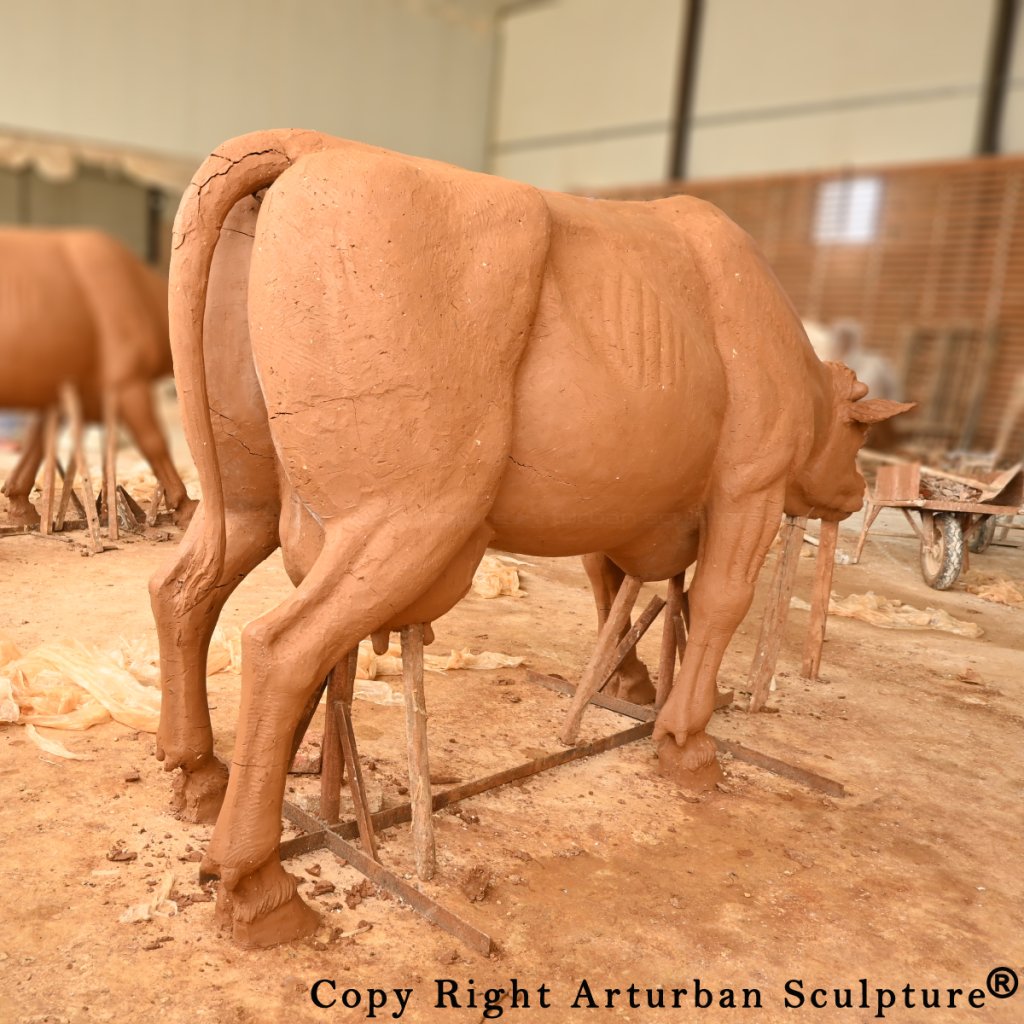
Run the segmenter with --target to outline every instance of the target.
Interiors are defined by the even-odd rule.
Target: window
[[[882,181],[876,177],[854,177],[823,182],[819,187],[814,229],[815,242],[827,244],[855,244],[869,242],[876,237],[881,207]]]

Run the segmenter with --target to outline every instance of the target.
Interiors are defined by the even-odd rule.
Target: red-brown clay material
[[[176,511],[176,521],[185,526],[195,508],[175,468],[152,405],[151,382],[171,372],[166,305],[166,282],[118,241],[98,231],[1,228],[0,233],[0,276],[3,280],[0,331],[0,408],[43,410],[57,405],[62,385],[72,384],[81,399],[85,418],[91,422],[102,422],[104,400],[111,400],[166,493],[168,506]],[[4,484],[12,522],[35,524],[40,518],[28,499],[44,454],[39,433],[32,430],[20,461]]]
[[[175,558],[150,584],[160,638],[164,699],[157,748],[167,767],[192,771],[213,757],[204,675],[206,645],[221,606],[239,580],[280,543],[296,592],[244,629],[241,709],[234,762],[207,858],[233,899],[232,919],[249,927],[292,899],[266,871],[276,864],[288,750],[304,706],[326,671],[366,635],[436,619],[466,592],[485,547],[547,556],[602,552],[622,573],[647,581],[668,579],[699,560],[689,595],[692,628],[675,684],[657,718],[656,739],[676,746],[685,772],[713,772],[714,746],[703,731],[714,707],[720,658],[752,599],[754,582],[782,513],[840,520],[860,507],[864,485],[853,461],[866,427],[907,407],[868,401],[849,369],[818,362],[791,306],[748,236],[712,206],[685,196],[649,203],[600,202],[562,195],[310,132],[269,130],[229,141],[200,167],[178,210],[171,270],[172,346],[185,426],[206,499]]]

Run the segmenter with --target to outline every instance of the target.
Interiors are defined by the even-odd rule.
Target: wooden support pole
[[[759,711],[765,704],[774,672],[788,611],[806,524],[806,518],[786,516],[781,531],[782,542],[763,617],[759,637],[749,677],[751,691],[750,712]]]
[[[76,470],[81,473],[84,498],[84,512],[92,549],[96,553],[102,553],[103,547],[90,476],[84,450],[84,423],[79,396],[71,383],[66,383],[61,390],[61,403],[71,427],[72,452],[69,467],[68,478],[72,481]],[[62,510],[66,509],[66,503],[62,494]],[[58,519],[63,525],[63,515]]]
[[[421,880],[433,878],[436,864],[432,817],[432,804],[424,686],[423,681],[423,627],[421,623],[402,627],[401,637],[410,785],[410,801],[413,809],[412,828],[417,875]]]
[[[110,540],[115,542],[119,537],[119,531],[117,511],[116,474],[116,460],[118,437],[116,398],[112,391],[106,390],[103,397],[104,435],[104,471],[105,501],[107,513],[107,533]]]
[[[358,661],[358,647],[349,653],[337,668],[343,679],[340,701],[333,708],[342,748],[358,829],[364,852],[374,861],[379,861],[371,813],[367,799],[352,721],[352,705],[355,677]]]
[[[616,595],[603,628],[599,633],[598,642],[573,698],[561,736],[561,741],[567,745],[575,745],[584,711],[589,700],[599,689],[604,679],[602,668],[613,656],[618,640],[627,624],[642,583],[638,577],[626,575]]]
[[[40,534],[50,535],[53,527],[54,499],[56,466],[56,449],[59,412],[56,406],[46,410],[44,422],[44,462],[40,525]]]
[[[338,721],[333,710],[336,704],[340,702],[343,683],[340,670],[345,668],[343,664],[336,667],[328,674],[325,713],[325,720],[321,751],[320,806],[320,818],[329,825],[338,821],[340,804],[340,791],[343,778],[343,758]]]
[[[818,677],[826,629],[838,534],[838,522],[822,522],[818,550],[814,588],[811,605],[810,618],[802,666],[802,675],[815,681]]]
[[[155,526],[165,494],[163,486],[158,483],[150,504],[146,517],[146,525],[150,527]]]
[[[663,706],[673,685],[678,653],[680,662],[682,654],[677,643],[677,635],[676,618],[680,619],[684,597],[685,572],[672,578],[668,582],[667,600],[664,617],[658,677],[656,688],[655,708],[659,709]]]
[[[72,443],[70,457],[66,473],[62,473],[63,481],[54,530],[58,532],[62,532],[71,499],[76,475],[79,468],[79,448],[84,427],[80,402],[74,388],[69,384],[65,384],[61,391],[61,403],[70,425]],[[57,461],[57,469],[61,469]]]
[[[862,528],[858,540],[853,559],[854,564],[859,563],[867,537],[869,531],[883,506],[875,503],[869,498],[866,502],[863,512],[863,517]]]
[[[602,691],[622,664],[628,654],[632,651],[665,606],[665,602],[660,596],[655,595],[630,629],[622,638],[616,648],[610,661],[606,662],[600,671],[598,691]]]

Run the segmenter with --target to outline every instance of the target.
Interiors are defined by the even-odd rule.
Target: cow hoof
[[[664,737],[658,745],[659,767],[660,773],[671,780],[685,793],[700,794],[713,790],[723,777],[713,743],[704,732],[688,736],[684,746],[679,746],[671,735]]]
[[[646,666],[637,661],[636,667],[630,669],[620,668],[613,676],[607,688],[608,694],[635,704],[644,705],[653,703],[656,695],[656,690]]]
[[[172,811],[188,822],[209,824],[216,822],[223,802],[228,780],[228,769],[220,760],[213,758],[190,770],[182,769],[173,781]]]
[[[263,948],[289,942],[315,934],[320,926],[321,916],[305,903],[297,893],[291,896],[287,902],[250,922],[234,919],[232,933],[233,940],[244,948]]]
[[[314,934],[321,924],[320,915],[299,897],[294,878],[285,872],[276,856],[251,874],[240,878],[233,887],[227,879],[230,871],[222,872],[226,876],[219,887],[216,919],[223,926],[230,924],[234,941],[245,948],[263,948],[291,941]]]
[[[11,525],[28,527],[39,526],[41,519],[39,513],[27,498],[21,497],[13,497],[9,499],[8,520]]]
[[[197,499],[186,498],[173,510],[172,519],[175,525],[183,529],[188,527],[199,504]]]

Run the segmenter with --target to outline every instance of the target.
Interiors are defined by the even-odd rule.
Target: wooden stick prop
[[[423,674],[423,628],[421,623],[402,627],[401,637],[410,785],[410,800],[413,810],[412,826],[417,874],[420,879],[427,880],[433,877],[436,864],[432,817],[432,807]]]
[[[49,536],[52,531],[55,482],[56,451],[58,420],[59,414],[56,406],[46,410],[44,425],[44,463],[40,526],[40,534]]]
[[[327,709],[333,710],[339,734],[360,837],[364,852],[375,861],[379,861],[371,813],[366,795],[352,722],[352,706],[354,683],[358,660],[358,647],[348,654],[339,667],[343,678],[340,701]]]
[[[660,596],[655,595],[630,629],[616,647],[611,661],[602,668],[600,675],[602,680],[598,688],[598,692],[603,691],[628,654],[632,651],[665,606],[665,602]]]
[[[853,559],[853,564],[858,564],[864,548],[868,533],[883,506],[872,502],[868,497],[863,512],[863,517],[862,528],[858,540]]]
[[[751,691],[750,712],[760,711],[767,699],[770,683],[773,676],[790,603],[804,531],[806,527],[806,518],[786,516],[781,532],[783,543],[777,562],[761,626],[758,642],[749,677]]]
[[[110,540],[115,541],[119,538],[119,528],[117,512],[116,471],[116,462],[118,434],[116,399],[113,393],[108,390],[103,395],[104,434],[105,440],[104,478],[105,498],[107,513],[107,533]]]
[[[103,547],[90,476],[84,450],[84,425],[80,400],[76,391],[70,384],[65,384],[61,390],[61,402],[71,426],[72,453],[69,468],[69,476],[72,480],[76,471],[81,473],[84,498],[84,512],[92,549],[96,553],[102,553]]]
[[[656,689],[655,708],[659,709],[663,706],[673,685],[678,653],[681,662],[682,652],[677,641],[676,619],[681,620],[681,613],[684,596],[685,572],[670,579],[668,583],[667,602],[664,617],[658,679]]]
[[[149,509],[146,516],[146,525],[152,528],[156,524],[162,502],[165,494],[163,486],[158,483],[152,498]]]
[[[576,742],[583,714],[589,700],[599,689],[604,679],[601,674],[602,666],[613,657],[618,639],[626,625],[642,584],[639,578],[627,575],[620,586],[601,632],[594,652],[581,679],[567,715],[567,719],[560,738],[563,743],[570,746]]]
[[[816,681],[819,673],[823,645],[825,637],[838,534],[838,523],[824,521],[821,526],[820,540],[816,565],[816,574],[807,636],[802,667],[803,676]]]
[[[62,489],[54,528],[56,532],[62,532],[73,491],[74,482],[79,467],[78,450],[83,430],[81,405],[76,392],[70,384],[65,384],[61,390],[61,403],[70,424],[72,447],[67,472],[62,474],[63,478]],[[60,470],[60,465],[58,460],[56,469]]]
[[[345,667],[345,661],[334,668],[328,675],[325,711],[325,720],[321,751],[320,806],[320,817],[326,824],[332,824],[338,821],[340,802],[340,790],[343,779],[343,758],[338,721],[333,709],[340,701],[343,681],[340,676]]]

